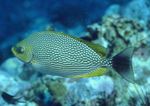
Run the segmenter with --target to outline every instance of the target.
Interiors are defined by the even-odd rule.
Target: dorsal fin
[[[103,57],[105,57],[107,54],[106,48],[105,48],[102,46],[101,45],[92,43],[88,41],[86,41],[82,39],[78,38],[73,38],[85,44],[92,49],[98,54]]]
[[[93,50],[98,54],[103,57],[105,57],[107,54],[106,48],[105,48],[102,46],[101,45],[92,43],[88,41],[86,41],[80,38],[76,38],[78,37],[68,35],[61,32],[60,33],[64,35],[72,38],[76,40],[85,44]]]

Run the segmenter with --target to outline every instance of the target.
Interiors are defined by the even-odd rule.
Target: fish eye
[[[23,54],[25,50],[24,47],[16,47],[16,50],[17,52],[22,54],[22,52]]]

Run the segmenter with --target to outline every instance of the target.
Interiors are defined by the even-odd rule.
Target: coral
[[[23,81],[18,77],[19,73],[22,71],[22,67],[23,63],[17,59],[15,58],[11,58],[7,60],[0,66],[0,84],[1,90],[0,88],[0,93],[6,92],[8,94],[14,96],[20,96],[20,93],[18,92],[21,92],[25,90],[26,89],[31,86],[29,82]],[[5,101],[5,99],[0,96],[0,105],[4,106],[8,106],[7,101]],[[18,104],[18,106],[19,106],[19,103],[16,104],[16,105]]]
[[[54,100],[61,102],[59,101],[63,102],[64,97],[66,96],[67,90],[66,86],[64,84],[64,80],[58,79],[53,80],[55,79],[50,79],[52,80],[47,80],[46,85],[48,88],[49,92],[51,92],[52,96],[56,99]]]
[[[112,95],[114,89],[114,85],[112,79],[110,77],[106,76],[102,76],[100,77],[91,78],[85,79],[81,79],[76,81],[70,82],[70,79],[67,79],[69,80],[65,82],[65,86],[66,85],[68,90],[67,95],[65,99],[65,101],[66,105],[73,104],[76,106],[77,105],[78,105],[82,104],[83,106],[87,105],[91,105],[94,103],[91,101],[96,100],[98,100],[98,98],[104,98]],[[105,95],[102,94],[104,93]]]
[[[48,76],[48,77],[46,76],[40,79],[35,82],[33,82],[32,87],[27,90],[26,89],[23,93],[26,101],[28,101],[32,100],[33,101],[37,104],[44,106],[49,106],[49,104],[54,104],[51,106],[55,106],[57,104],[58,106],[63,104],[64,102],[64,98],[66,94],[67,90],[63,83],[65,83],[61,80],[58,79],[60,78],[55,78],[57,79]]]
[[[130,19],[124,18],[118,15],[106,16],[108,15],[104,16],[102,21],[100,25],[100,23],[87,26],[89,27],[87,28],[91,30],[90,31],[87,35],[96,36],[92,34],[95,32],[97,32],[97,37],[99,38],[95,41],[93,42],[99,43],[110,50],[112,52],[108,52],[113,54],[108,54],[111,55],[111,56],[119,52],[125,48],[129,46],[131,46],[138,47],[144,43],[143,40],[143,38],[146,39],[148,35],[149,34],[145,33],[145,25]]]

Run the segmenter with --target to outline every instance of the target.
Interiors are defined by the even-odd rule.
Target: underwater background
[[[150,0],[31,0],[0,0],[0,106],[150,106],[150,57]],[[110,70],[109,72],[102,76],[79,79],[77,80],[69,78],[61,78],[56,76],[44,75],[38,72],[31,67],[16,58],[11,51],[11,47],[32,33],[42,31],[52,30],[66,33],[103,46],[107,49],[109,57],[115,55],[124,49],[132,46],[136,48],[132,60],[132,64],[136,82],[136,85],[125,80],[115,72]]]

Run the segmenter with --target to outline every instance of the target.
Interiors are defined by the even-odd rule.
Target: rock
[[[106,76],[100,76],[102,77],[97,77],[85,79],[81,79],[77,81],[72,82],[70,83],[68,82],[69,80],[66,82],[65,83],[66,87],[67,86],[68,91],[65,101],[67,102],[64,102],[68,104],[70,103],[75,104],[79,102],[80,101],[85,101],[85,103],[90,102],[92,102],[92,100],[97,98],[99,97],[103,98],[105,97],[101,94],[105,93],[106,94],[105,96],[111,95],[114,89],[114,86],[113,81],[110,77]]]

